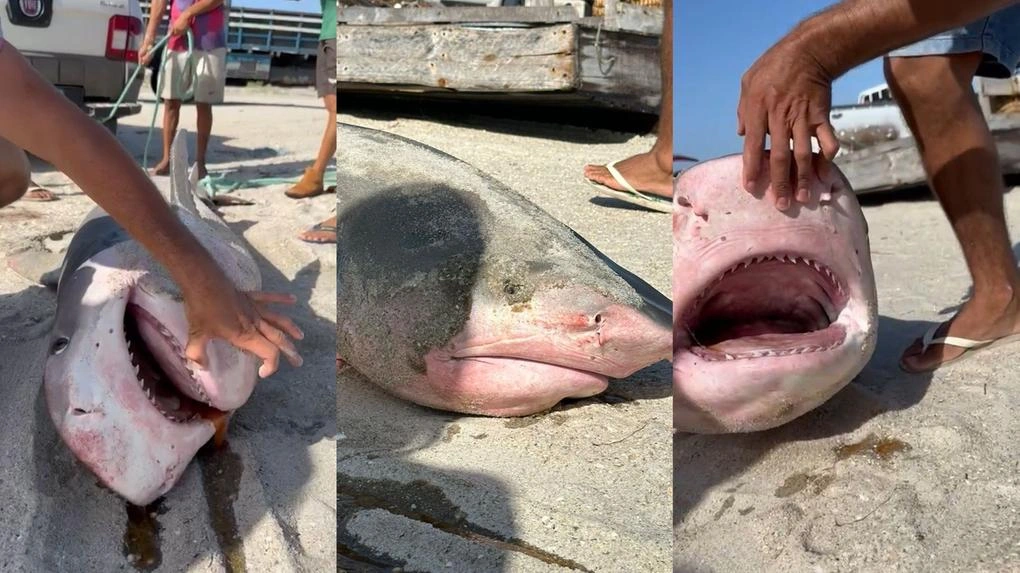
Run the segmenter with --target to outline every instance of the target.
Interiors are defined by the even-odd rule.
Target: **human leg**
[[[0,138],[0,207],[4,207],[16,201],[24,196],[30,184],[31,169],[27,156],[24,151],[5,139]]]
[[[197,116],[196,124],[197,128],[196,163],[199,178],[204,178],[207,174],[207,153],[213,122],[213,106],[222,103],[224,99],[226,75],[226,48],[219,48],[214,50],[194,52],[195,70],[194,98]]]
[[[660,44],[661,99],[656,141],[650,151],[638,154],[615,163],[615,168],[624,179],[638,191],[672,198],[672,126],[673,122],[672,65],[672,26],[673,22],[672,1],[663,2],[664,22]],[[614,177],[607,166],[589,164],[584,167],[584,176],[594,182],[622,192],[625,188]]]
[[[976,24],[977,35],[962,29],[948,32],[951,38],[936,37],[892,54],[885,63],[886,78],[915,138],[931,187],[938,198],[959,241],[974,283],[974,293],[952,320],[933,333],[937,337],[949,336],[977,341],[993,340],[1020,331],[1020,280],[1006,225],[1003,206],[1004,187],[995,143],[971,86],[974,75],[980,68],[994,69],[993,59],[1005,70],[1011,70],[1017,62],[1011,50],[988,32],[996,26]],[[909,371],[928,371],[963,355],[967,349],[951,344],[933,344],[926,349],[920,339],[904,352],[902,366]],[[924,55],[926,49],[936,53]]]
[[[301,180],[284,193],[288,196],[296,199],[316,196],[325,192],[323,178],[329,162],[335,156],[337,143],[336,128],[337,99],[336,94],[336,40],[320,40],[316,71],[316,87],[318,95],[322,98],[327,112],[326,125],[316,158],[312,166],[306,169]]]

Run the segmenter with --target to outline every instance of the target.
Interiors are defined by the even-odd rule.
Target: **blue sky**
[[[717,0],[711,1],[689,0],[673,0],[674,4],[674,152],[704,160],[742,151],[742,138],[736,135],[736,111],[741,76],[758,57],[802,19],[835,2],[828,0]],[[848,73],[834,84],[833,104],[855,103],[858,92],[884,81],[880,60],[874,60]]]

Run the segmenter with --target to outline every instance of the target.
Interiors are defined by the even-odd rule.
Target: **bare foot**
[[[949,321],[938,328],[934,338],[953,336],[978,341],[994,340],[1020,332],[1020,300],[1012,296],[1008,298],[1000,297],[991,297],[975,298],[967,301],[958,313]],[[913,373],[932,371],[966,353],[967,349],[947,344],[933,344],[922,354],[923,343],[919,337],[904,353],[900,363],[903,369]]]
[[[201,180],[208,176],[208,172],[205,163],[197,163],[197,171],[198,179]]]
[[[653,194],[672,199],[672,175],[670,169],[663,170],[656,158],[655,154],[651,152],[646,152],[628,158],[616,164],[616,168],[624,178],[639,192]],[[619,191],[626,191],[613,177],[604,165],[595,165],[589,164],[584,167],[584,175],[587,179]]]
[[[169,158],[163,158],[152,170],[152,175],[164,176],[169,174],[169,165],[170,161]]]
[[[301,180],[285,192],[285,196],[295,199],[315,197],[331,191],[323,190],[322,174],[315,172],[311,167],[305,170]],[[332,191],[335,192],[335,185]]]
[[[27,201],[44,202],[54,201],[57,198],[48,190],[37,186],[30,189],[23,195],[22,199]]]

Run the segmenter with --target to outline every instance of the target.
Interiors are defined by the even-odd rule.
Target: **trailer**
[[[525,0],[522,6],[496,0],[479,2],[487,5],[429,5],[424,7],[377,0],[387,6],[341,5],[338,11],[338,78],[340,90],[349,93],[402,93],[430,97],[475,98],[607,107],[657,115],[661,97],[659,45],[663,16],[659,0],[646,1],[644,5],[607,0],[590,4],[581,0]]]
[[[915,142],[898,106],[892,98],[886,86],[882,84],[861,93],[857,104],[832,107],[830,119],[842,148],[834,161],[844,173],[857,194],[864,194],[925,185],[926,177]],[[1020,78],[1015,75],[1009,79],[975,78],[973,85],[980,106],[995,139],[1000,162],[1004,175],[1020,175]]]

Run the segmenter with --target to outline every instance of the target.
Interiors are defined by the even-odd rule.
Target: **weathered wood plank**
[[[893,141],[881,143],[869,148],[837,157],[835,162],[843,172],[858,195],[926,184],[926,176],[913,138],[908,137]],[[1005,116],[991,116],[989,122],[996,144],[1002,169],[1005,174],[1020,174],[1020,118]]]
[[[661,6],[645,6],[621,2],[617,0],[605,0],[601,24],[604,30],[618,30],[657,35],[661,35],[664,18],[664,14]]]
[[[548,24],[572,22],[578,18],[576,10],[569,6],[547,7],[527,7],[517,6],[495,7],[478,7],[474,6],[431,8],[378,8],[359,6],[341,6],[337,12],[338,24],[389,26],[401,26],[415,24],[480,23],[521,23]]]
[[[339,26],[337,35],[338,75],[341,83],[395,84],[461,91],[489,91],[504,92],[569,90],[577,87],[578,83],[575,48],[576,28],[568,23],[530,28],[475,28],[452,25],[422,25],[397,27]]]
[[[659,37],[623,32],[581,28],[578,46],[579,54],[580,80],[579,90],[595,99],[623,109],[647,113],[657,113],[661,98],[661,82],[659,48]],[[602,46],[601,54],[595,43],[596,34]]]

